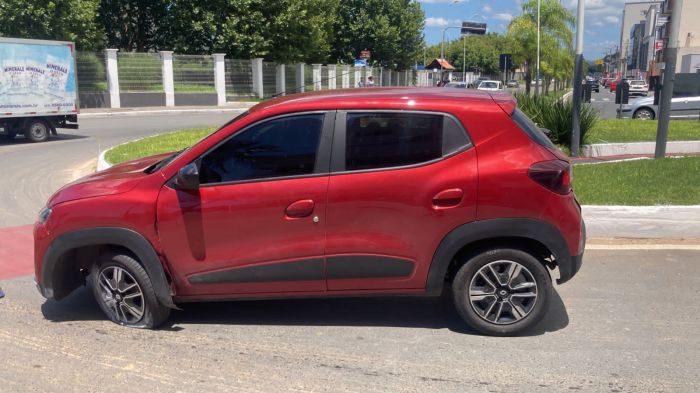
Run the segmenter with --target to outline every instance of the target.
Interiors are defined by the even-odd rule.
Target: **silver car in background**
[[[657,118],[658,114],[658,105],[654,105],[654,96],[635,99],[626,105],[622,105],[622,111],[617,110],[621,118],[648,119],[652,120]],[[671,104],[670,117],[678,119],[687,118],[698,118],[700,115],[700,96],[684,96],[682,97],[674,97]]]

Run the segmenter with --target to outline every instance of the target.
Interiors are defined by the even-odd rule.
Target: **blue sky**
[[[440,42],[442,29],[446,26],[460,25],[462,20],[473,20],[487,23],[487,31],[504,33],[511,19],[521,13],[522,0],[419,0],[427,18],[424,31],[427,44],[435,44]],[[584,56],[590,60],[602,57],[607,49],[619,44],[621,18],[625,0],[586,0],[584,39]],[[578,0],[561,0],[575,14]],[[449,29],[446,33],[446,39],[456,39],[459,35],[459,29]]]

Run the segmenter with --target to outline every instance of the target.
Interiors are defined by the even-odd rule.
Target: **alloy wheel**
[[[469,291],[469,300],[474,311],[484,320],[491,323],[501,325],[511,324],[519,321],[528,316],[533,309],[538,297],[538,291],[537,284],[531,272],[525,267],[517,262],[505,260],[499,260],[485,265],[479,269],[470,282]]]
[[[141,288],[138,283],[128,271],[118,266],[108,266],[100,271],[98,280],[100,292],[100,300],[105,304],[115,320],[121,323],[128,324],[132,324],[138,322],[144,316],[145,306],[144,296]]]

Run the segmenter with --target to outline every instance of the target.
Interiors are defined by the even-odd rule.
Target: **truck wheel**
[[[45,121],[41,120],[32,120],[27,123],[25,131],[25,136],[29,141],[34,142],[41,142],[46,141],[49,137],[50,129],[48,125]]]
[[[100,307],[110,320],[118,324],[130,327],[154,329],[168,319],[170,310],[158,302],[150,278],[141,264],[129,255],[121,254],[107,254],[101,256],[100,260],[92,266],[90,280],[94,295]]]
[[[493,249],[471,258],[459,269],[452,283],[453,297],[457,311],[467,324],[482,334],[504,336],[519,334],[537,324],[544,316],[548,309],[548,304],[553,292],[550,276],[543,264],[531,255],[523,251],[515,249]]]

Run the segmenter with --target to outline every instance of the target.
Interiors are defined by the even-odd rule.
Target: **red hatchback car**
[[[459,314],[476,331],[494,335],[513,335],[536,324],[545,314],[553,292],[549,269],[558,269],[558,283],[567,282],[581,267],[586,235],[580,209],[570,185],[570,163],[520,110],[510,94],[453,89],[380,88],[360,91],[341,90],[286,96],[259,104],[185,151],[141,159],[112,167],[65,186],[49,199],[34,228],[36,281],[43,297],[60,300],[80,285],[89,283],[101,308],[112,321],[127,326],[153,328],[167,320],[170,310],[185,302],[251,298],[380,295],[437,295],[450,288]]]

